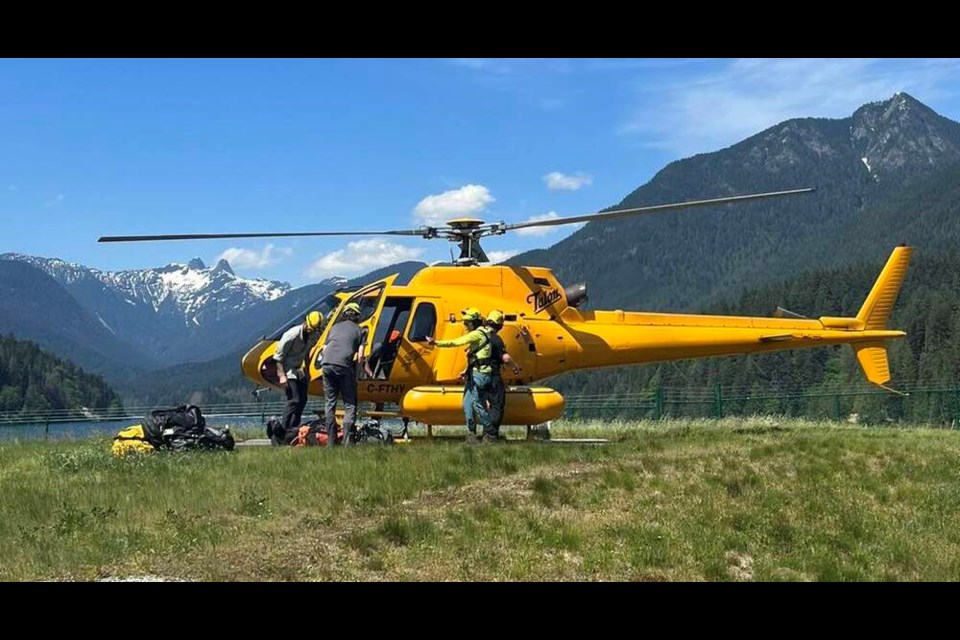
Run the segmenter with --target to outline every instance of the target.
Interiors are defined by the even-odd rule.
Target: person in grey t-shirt
[[[325,401],[325,423],[328,435],[327,446],[335,446],[337,433],[335,417],[336,404],[338,396],[342,396],[344,407],[343,434],[343,444],[349,444],[349,439],[355,423],[357,406],[357,364],[355,360],[361,345],[361,333],[357,323],[359,319],[360,309],[358,303],[352,302],[346,304],[339,320],[329,330],[324,344],[322,356],[322,371]]]

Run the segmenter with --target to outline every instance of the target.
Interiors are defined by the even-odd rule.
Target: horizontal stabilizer
[[[868,381],[879,386],[885,385],[891,378],[889,368],[887,352],[883,342],[869,342],[858,345],[853,345],[855,350],[858,361]]]

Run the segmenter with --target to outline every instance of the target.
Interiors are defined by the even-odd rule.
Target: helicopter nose
[[[253,380],[267,384],[278,384],[279,380],[272,357],[276,347],[276,341],[262,339],[241,358],[241,369],[245,376]]]

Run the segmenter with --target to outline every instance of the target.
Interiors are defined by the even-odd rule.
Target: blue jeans
[[[491,375],[471,370],[465,385],[462,404],[468,430],[475,435],[477,431],[477,419],[485,432],[490,432],[492,428],[486,405],[486,399],[491,387]]]

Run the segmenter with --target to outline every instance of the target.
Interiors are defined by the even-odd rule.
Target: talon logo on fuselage
[[[526,301],[533,304],[534,313],[537,313],[561,299],[562,295],[556,288],[542,290],[532,293],[526,297]]]

